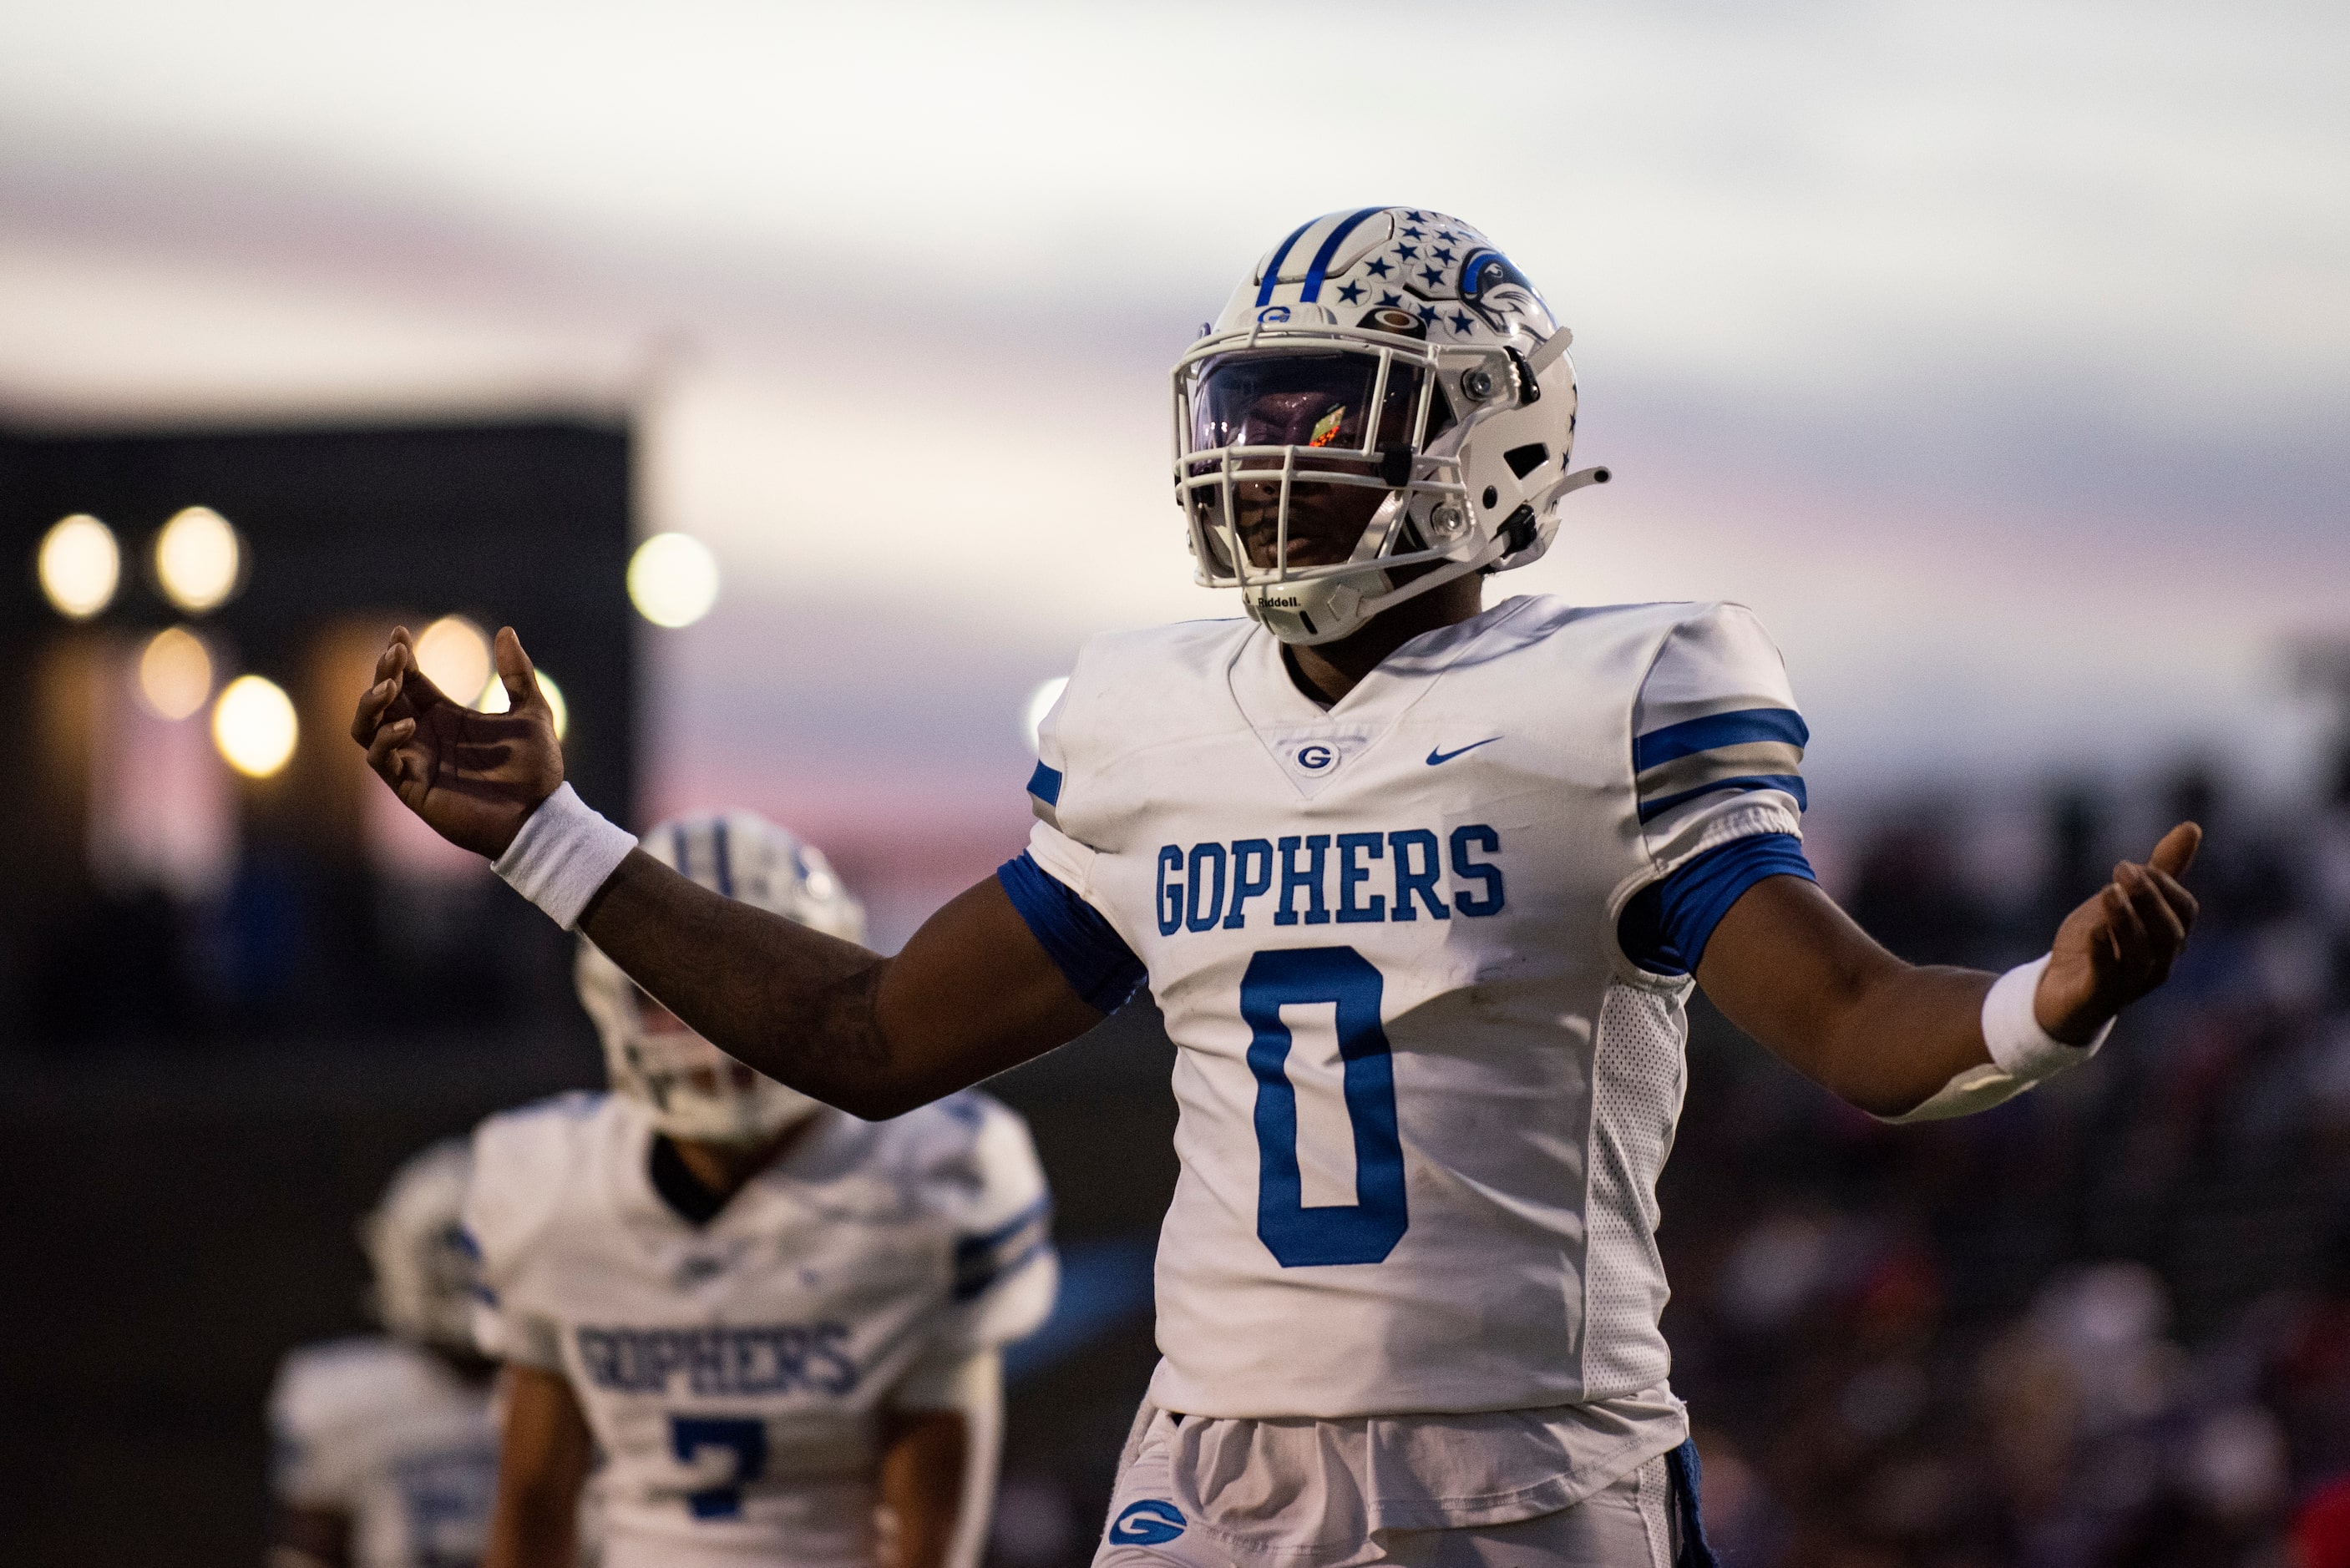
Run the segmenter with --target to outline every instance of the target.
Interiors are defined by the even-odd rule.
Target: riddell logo
[[[1295,597],[1269,597],[1261,598],[1260,603],[1265,607],[1272,608],[1293,609],[1299,607],[1301,601]]]

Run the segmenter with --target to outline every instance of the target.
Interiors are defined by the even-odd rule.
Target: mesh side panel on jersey
[[[1663,1380],[1670,1361],[1657,1322],[1669,1294],[1655,1236],[1659,1217],[1655,1185],[1672,1141],[1685,1086],[1685,1023],[1678,999],[1618,983],[1610,984],[1602,1006],[1594,1056],[1583,1371],[1586,1398],[1597,1398],[1638,1391]]]

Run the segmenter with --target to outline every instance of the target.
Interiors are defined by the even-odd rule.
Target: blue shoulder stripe
[[[1283,265],[1295,244],[1317,219],[1308,221],[1289,234],[1267,262],[1264,275],[1255,303],[1260,307],[1270,303]]]
[[[1807,810],[1807,798],[1804,781],[1797,775],[1752,775],[1711,782],[1705,785],[1656,800],[1641,802],[1638,813],[1638,820],[1644,824],[1693,799],[1719,792],[1783,791],[1793,797],[1799,810]]]
[[[953,1299],[961,1303],[984,1293],[996,1282],[1050,1248],[1050,1199],[1048,1194],[990,1232],[959,1237],[954,1243],[953,1268],[954,1274]]]
[[[1634,743],[1634,771],[1639,773],[1662,763],[1725,746],[1759,742],[1784,742],[1801,748],[1808,743],[1809,730],[1798,712],[1785,708],[1759,708],[1712,714],[1676,723],[1638,737]]]
[[[1039,761],[1026,786],[1027,792],[1048,805],[1056,805],[1063,781],[1062,774]]]
[[[1311,261],[1300,297],[1302,302],[1316,302],[1325,279],[1328,265],[1347,234],[1367,219],[1383,212],[1384,208],[1375,207],[1356,212],[1336,226],[1324,241]]]

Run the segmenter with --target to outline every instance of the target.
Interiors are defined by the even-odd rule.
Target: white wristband
[[[591,898],[639,842],[635,836],[608,820],[580,799],[567,781],[536,808],[494,867],[497,875],[567,929],[573,929]]]
[[[2000,975],[1984,999],[1981,1018],[1983,1034],[1991,1060],[2006,1076],[2025,1084],[2035,1083],[2087,1060],[2097,1051],[2111,1032],[2114,1021],[2109,1019],[2086,1045],[2072,1046],[2047,1033],[2038,1023],[2034,1008],[2037,988],[2053,955],[2046,955]]]

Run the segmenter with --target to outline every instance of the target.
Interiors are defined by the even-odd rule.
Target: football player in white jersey
[[[277,1510],[269,1560],[272,1568],[473,1568],[481,1557],[489,1521],[497,1460],[491,1389],[494,1367],[475,1351],[469,1327],[469,1262],[463,1245],[460,1214],[471,1160],[464,1142],[452,1138],[414,1155],[395,1174],[378,1207],[360,1224],[360,1240],[372,1269],[372,1303],[387,1334],[338,1340],[296,1349],[282,1363],[269,1403]]]
[[[504,1451],[486,1568],[569,1564],[573,1525],[596,1453],[595,1507],[603,1567],[972,1568],[983,1545],[994,1482],[1001,1407],[999,1345],[1036,1327],[1052,1305],[1056,1275],[1045,1183],[1023,1122],[983,1095],[959,1094],[879,1125],[837,1112],[726,1057],[639,991],[607,957],[584,941],[576,964],[579,992],[602,1037],[614,1093],[565,1096],[488,1119],[477,1132],[465,1225],[479,1264],[475,1327],[483,1347],[509,1368]],[[844,942],[862,935],[863,911],[818,853],[758,816],[740,812],[681,817],[651,830],[647,848],[714,896]]]
[[[1106,636],[1087,644],[1042,736],[1030,850],[946,907],[890,959],[730,906],[667,870],[571,794],[519,640],[502,630],[496,656],[515,707],[491,718],[441,697],[396,634],[353,721],[372,765],[413,809],[601,950],[723,1049],[829,1103],[879,1116],[951,1092],[1081,1033],[1147,980],[1176,1043],[1180,1175],[1158,1256],[1159,1367],[1125,1459],[1099,1562],[1243,1564],[1493,1561],[1564,1565],[1705,1561],[1685,1418],[1668,1385],[1654,1186],[1681,1105],[1685,998],[1696,983],[1745,1032],[1850,1103],[1889,1119],[1954,1115],[1996,1103],[2090,1054],[2120,1008],[2162,981],[2195,908],[2179,881],[2199,831],[2183,824],[2064,920],[2046,958],[2003,976],[1907,964],[1876,945],[1816,887],[1801,850],[1803,724],[1773,644],[1737,605],[1581,606],[1539,597],[1483,604],[1485,577],[1538,558],[1554,539],[1561,499],[1603,473],[1568,469],[1576,398],[1566,331],[1517,266],[1468,224],[1425,209],[1369,208],[1313,219],[1272,248],[1174,370],[1175,483],[1201,582],[1238,589],[1248,618]]]

